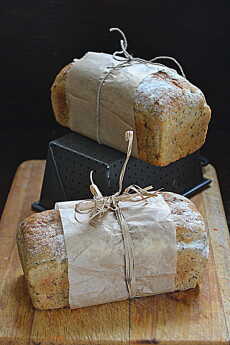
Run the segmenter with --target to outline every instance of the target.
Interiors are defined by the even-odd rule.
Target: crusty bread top
[[[166,67],[161,70],[146,77],[139,85],[136,92],[135,109],[137,112],[141,112],[153,116],[155,116],[160,120],[164,121],[175,117],[177,113],[179,113],[181,108],[193,109],[194,112],[202,110],[204,107],[208,107],[210,112],[210,109],[206,102],[204,95],[199,88],[195,86],[186,79],[177,73],[175,70]]]
[[[64,242],[63,231],[61,223],[59,211],[55,210],[50,210],[39,213],[35,213],[30,216],[21,222],[17,235],[17,241],[23,241],[25,246],[27,249],[25,253],[24,260],[28,268],[36,263],[39,263],[56,259],[61,260],[66,258],[66,251]]]

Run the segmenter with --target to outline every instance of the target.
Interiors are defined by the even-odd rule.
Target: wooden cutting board
[[[38,311],[34,310],[28,297],[18,256],[15,240],[16,229],[20,220],[32,213],[30,208],[32,201],[38,200],[44,171],[44,161],[29,161],[23,163],[18,169],[2,217],[0,227],[0,345],[70,345],[86,345],[141,344],[184,345],[197,344],[201,345],[216,344],[230,344],[229,332],[230,328],[230,255],[229,236],[216,174],[214,168],[210,165],[204,168],[205,176],[213,179],[212,186],[192,198],[205,218],[209,228],[210,240],[210,255],[209,262],[202,285],[197,289],[181,293],[167,294],[75,310],[64,309],[53,311]]]

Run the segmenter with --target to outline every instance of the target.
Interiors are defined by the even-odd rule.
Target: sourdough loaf
[[[137,137],[137,157],[153,165],[164,166],[186,156],[200,148],[205,141],[209,121],[210,121],[211,112],[209,107],[202,92],[174,70],[164,66],[161,70],[157,70],[148,76],[138,85],[135,96],[134,112],[135,130]],[[51,98],[54,114],[58,122],[63,126],[70,127],[70,118],[68,96],[66,88],[68,75],[73,68],[77,68],[78,60],[64,67],[57,76],[51,88]],[[81,117],[82,114],[75,113],[76,118]],[[108,145],[113,147],[112,141]]]
[[[51,210],[37,214],[33,214],[21,223],[17,235],[17,242],[22,265],[28,288],[34,307],[40,309],[52,309],[65,307],[69,305],[68,294],[69,289],[68,276],[68,265],[63,232],[60,216],[58,210]],[[208,256],[208,245],[207,234],[204,222],[202,217],[192,202],[184,197],[173,193],[163,192],[161,193],[171,210],[171,220],[176,224],[177,261],[176,290],[184,290],[196,287],[200,281]]]

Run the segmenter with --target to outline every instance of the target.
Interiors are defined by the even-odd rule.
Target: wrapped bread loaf
[[[68,268],[68,262],[62,224],[58,210],[51,210],[37,214],[33,214],[21,223],[17,236],[17,242],[22,265],[32,302],[35,308],[42,309],[52,309],[65,307],[69,306],[69,291]],[[176,273],[175,284],[176,290],[183,290],[194,288],[199,284],[208,256],[208,240],[204,222],[202,217],[193,203],[184,197],[173,193],[165,192],[159,192],[164,199],[171,210],[170,219],[175,224],[176,230]]]
[[[112,55],[100,53],[90,53],[64,67],[57,76],[52,86],[51,97],[54,114],[60,124],[97,141],[100,137],[100,142],[124,152],[125,148],[119,140],[125,131],[133,129],[136,135],[133,151],[134,156],[156,166],[165,166],[198,150],[204,144],[211,114],[210,109],[202,92],[185,78],[172,69],[162,65],[131,62],[121,68],[108,69],[119,64],[114,60]],[[98,95],[100,99],[99,107],[97,104]]]

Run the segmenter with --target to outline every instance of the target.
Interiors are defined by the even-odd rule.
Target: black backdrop
[[[208,139],[204,151],[215,161],[214,152],[226,155],[228,140],[223,139],[223,133],[228,133],[230,128],[229,113],[229,63],[230,57],[229,42],[230,0],[208,1],[161,0],[149,1],[106,0],[96,1],[91,0],[77,1],[54,0],[40,1],[12,0],[1,4],[1,28],[0,32],[1,52],[1,107],[0,138],[2,162],[0,174],[2,178],[0,185],[0,193],[5,195],[16,167],[21,160],[45,157],[48,140],[63,134],[64,130],[56,124],[53,118],[50,102],[50,87],[55,76],[62,66],[70,62],[73,57],[81,57],[87,50],[110,52],[118,49],[120,36],[116,33],[109,33],[109,28],[119,26],[127,35],[129,44],[128,49],[133,55],[147,59],[160,55],[171,55],[180,61],[189,80],[202,89],[213,111],[213,116]]]

